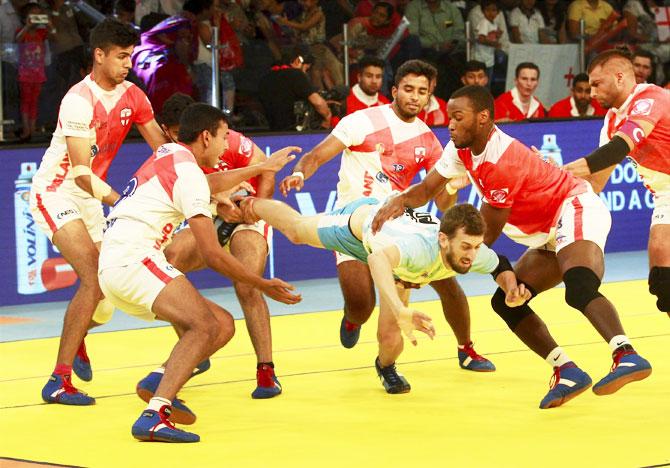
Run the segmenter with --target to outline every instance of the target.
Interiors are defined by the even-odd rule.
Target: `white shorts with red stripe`
[[[60,190],[55,192],[31,190],[29,200],[31,213],[36,223],[45,233],[51,241],[55,232],[70,221],[81,219],[84,223],[86,228],[94,243],[101,242],[105,221],[101,202],[93,197],[86,198]]]
[[[651,226],[656,225],[666,225],[670,224],[670,192],[657,192],[653,198],[655,207],[654,208],[651,220]]]
[[[262,220],[260,220],[253,224],[241,224],[235,227],[231,236],[231,240],[238,233],[242,231],[251,231],[256,232],[262,236],[266,241],[269,246],[272,241],[273,233],[272,227]],[[230,241],[226,245],[229,249]]]
[[[144,320],[151,321],[155,320],[155,315],[152,310],[153,302],[169,281],[183,274],[169,263],[162,252],[154,252],[143,259],[124,266],[101,267],[98,274],[100,287],[104,295],[119,309],[131,315]]]

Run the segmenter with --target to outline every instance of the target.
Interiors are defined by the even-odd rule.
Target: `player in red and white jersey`
[[[269,307],[259,290],[243,282],[232,281],[244,315],[248,331],[257,356],[257,387],[252,394],[252,398],[268,398],[280,395],[282,388],[274,373]],[[253,224],[244,224],[239,208],[235,205],[220,203],[216,206],[218,215],[214,219],[220,244],[251,271],[259,275],[263,275],[272,235],[272,228],[263,221],[259,221]],[[229,130],[227,140],[227,148],[220,156],[215,168],[202,168],[206,173],[236,169],[264,162],[267,158],[264,152],[248,138],[237,132]],[[177,233],[165,252],[167,260],[183,273],[206,268],[206,263],[200,254],[191,229],[182,229]],[[176,141],[179,130],[179,118],[186,107],[194,100],[185,94],[175,94],[166,101],[161,114],[161,124],[166,134]],[[264,172],[258,176],[248,180],[255,192],[256,197],[271,198],[274,190],[274,173]],[[153,372],[137,385],[141,388],[150,388],[156,376]],[[197,370],[209,368],[208,362],[197,366]]]
[[[424,107],[430,94],[430,83],[437,73],[434,67],[419,60],[410,60],[398,68],[392,90],[393,104],[362,110],[343,118],[329,136],[299,160],[292,175],[281,181],[280,190],[285,197],[291,189],[300,190],[321,165],[342,154],[335,208],[340,208],[362,197],[385,198],[395,190],[404,190],[422,168],[428,170],[440,159],[441,145],[428,126],[416,117]],[[351,348],[358,342],[361,325],[369,319],[376,302],[373,282],[368,266],[352,257],[336,253],[338,275],[345,302],[340,331],[340,339],[343,346]],[[470,370],[489,371],[496,369],[492,363],[474,351],[470,335],[470,321],[467,299],[454,277],[431,283],[442,299],[444,313],[457,338],[460,367]],[[437,205],[445,208],[453,197],[444,190]]]
[[[604,249],[612,218],[603,201],[594,193],[589,184],[542,160],[521,143],[505,134],[494,125],[494,100],[488,89],[477,86],[467,86],[456,91],[449,102],[451,142],[447,146],[442,158],[422,182],[388,200],[373,222],[373,231],[377,231],[384,221],[403,212],[406,207],[420,207],[453,180],[466,174],[477,188],[483,200],[481,211],[487,225],[484,241],[489,246],[504,232],[515,241],[529,247],[514,268],[519,282],[525,284],[534,296],[564,281],[566,288],[565,296],[567,304],[581,311],[598,332],[609,344],[613,352],[614,365],[611,371],[593,387],[598,396],[614,393],[627,383],[645,378],[651,373],[651,365],[634,351],[621,325],[615,307],[598,292],[604,270]],[[551,388],[540,404],[541,409],[559,406],[591,387],[591,378],[576,366],[548,332],[546,326],[527,304],[513,309],[504,303],[504,292],[499,288],[492,298],[492,307],[523,342],[554,369]]]
[[[36,222],[75,270],[81,282],[66,311],[55,371],[41,393],[46,402],[80,405],[94,404],[94,399],[76,390],[70,382],[72,368],[83,380],[91,380],[92,376],[83,341],[91,318],[102,323],[112,314],[114,308],[102,298],[97,278],[98,247],[102,237],[104,219],[101,202],[111,205],[120,197],[104,180],[110,165],[131,126],[135,124],[149,145],[154,149],[167,140],[154,119],[152,108],[143,92],[125,79],[131,67],[130,56],[138,39],[137,33],[129,26],[114,19],[105,19],[92,30],[90,39],[93,52],[93,69],[91,74],[72,88],[62,100],[57,127],[49,147],[34,178],[30,196],[31,211]]]
[[[657,299],[657,306],[660,311],[670,314],[670,225],[670,122],[670,95],[660,87],[652,84],[636,83],[633,65],[628,55],[617,50],[610,50],[598,55],[590,64],[588,70],[593,96],[604,107],[608,109],[600,136],[600,147],[588,156],[567,165],[566,169],[575,175],[589,178],[598,192],[603,188],[615,166],[627,156],[632,160],[646,188],[652,193],[655,207],[652,216],[648,249],[650,267],[649,280],[649,290]]]
[[[199,166],[214,167],[226,146],[227,124],[223,112],[211,106],[199,103],[190,106],[183,113],[179,134],[181,143],[170,143],[159,147],[134,175],[109,215],[101,250],[98,273],[101,289],[116,307],[130,314],[149,321],[158,319],[170,322],[177,330],[180,337],[165,365],[163,373],[147,406],[133,426],[132,433],[135,438],[148,441],[195,442],[199,440],[198,435],[175,429],[172,422],[195,422],[195,415],[175,398],[199,361],[208,357],[227,343],[234,334],[234,323],[229,313],[201,295],[178,269],[167,261],[164,250],[177,226],[187,218],[198,249],[210,268],[237,281],[248,283],[277,300],[289,304],[297,303],[301,297],[292,294],[290,285],[278,279],[267,280],[251,272],[239,261],[219,247],[210,213],[210,189],[215,193],[230,189],[251,176],[267,171],[276,172],[292,159],[288,151],[279,152],[262,164],[206,177]]]

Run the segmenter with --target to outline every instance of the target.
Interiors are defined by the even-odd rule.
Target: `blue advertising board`
[[[3,169],[0,173],[0,196],[5,223],[0,228],[0,279],[3,284],[0,305],[20,304],[71,299],[74,292],[76,276],[35,225],[27,208],[27,196],[30,185],[29,173],[42,158],[44,148],[0,150]],[[601,196],[612,212],[613,224],[606,251],[628,251],[645,249],[653,204],[651,197],[641,184],[631,163],[626,162],[616,169]],[[544,146],[554,155],[567,162],[589,153],[596,147],[602,121],[598,120],[560,121],[502,125],[503,130],[528,145]],[[266,274],[292,281],[336,276],[333,253],[304,246],[294,246],[282,235],[275,232]],[[292,192],[286,201],[305,215],[330,210],[334,205],[339,159],[335,157],[308,180],[302,192]],[[123,187],[134,172],[151,153],[145,143],[130,143],[123,145],[109,172],[109,183],[116,188]],[[324,138],[325,134],[290,134],[252,137],[256,144],[269,153],[290,144],[300,146],[305,153]],[[199,288],[207,288],[228,285],[228,281],[212,271],[200,271],[188,275]],[[515,259],[523,252],[524,248],[503,237],[495,244],[498,250]],[[474,188],[469,187],[460,193],[459,200],[480,203]],[[443,144],[448,141],[448,129],[436,127],[435,132]],[[277,181],[290,173],[291,168],[285,168],[277,177]],[[436,209],[431,202],[425,209],[436,213]]]

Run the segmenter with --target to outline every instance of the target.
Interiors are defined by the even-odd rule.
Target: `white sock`
[[[153,373],[157,373],[164,374],[165,370],[165,368],[164,367],[160,367],[151,372]]]
[[[618,348],[626,344],[631,345],[631,344],[627,336],[623,335],[616,335],[609,341],[609,345],[612,351],[614,351]]]
[[[552,350],[549,354],[544,360],[552,367],[559,367],[572,361],[560,346]]]
[[[155,397],[151,398],[146,409],[149,410],[153,410],[157,412],[164,406],[171,406],[171,402],[168,400],[164,398],[158,397]]]

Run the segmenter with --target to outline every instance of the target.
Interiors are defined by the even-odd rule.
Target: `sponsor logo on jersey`
[[[424,146],[414,147],[414,158],[416,163],[419,164],[425,159],[426,153],[426,149]]]
[[[404,169],[405,168],[403,164],[395,163],[393,164],[392,164],[394,172],[402,172]]]
[[[99,148],[97,144],[93,144],[91,147],[91,157],[95,157],[99,152]]]
[[[122,125],[122,126],[126,126],[130,123],[130,119],[132,115],[132,109],[125,107],[120,112],[120,121]]]
[[[508,194],[509,194],[509,189],[505,188],[503,189],[497,189],[489,191],[489,198],[493,201],[499,203],[504,203]]]
[[[651,111],[654,101],[654,99],[648,98],[644,98],[646,99],[641,99],[636,102],[630,112],[630,115],[649,115]]]
[[[58,219],[62,219],[67,216],[70,215],[77,214],[77,211],[73,209],[69,209],[57,214],[56,218]]]
[[[387,175],[381,171],[376,174],[376,178],[379,182],[384,183],[388,182],[389,179]]]

